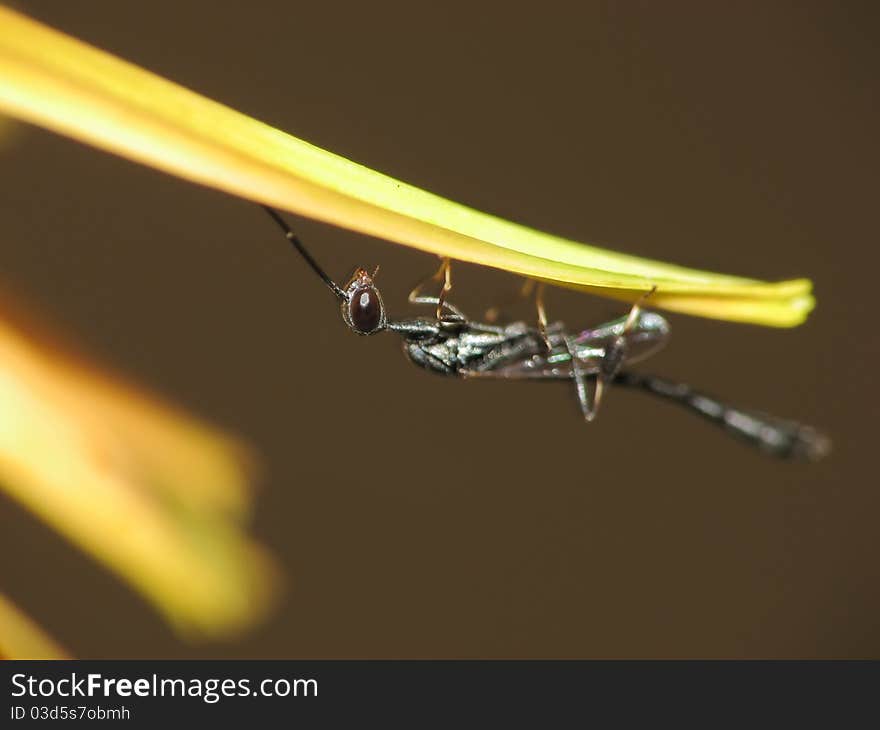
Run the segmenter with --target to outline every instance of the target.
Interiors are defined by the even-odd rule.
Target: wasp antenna
[[[264,205],[259,206],[271,217],[284,233],[285,236],[305,260],[312,269],[322,280],[338,299],[345,301],[347,297],[343,289],[337,284],[327,275],[308,251],[297,236],[283,219],[279,212],[268,206]]]

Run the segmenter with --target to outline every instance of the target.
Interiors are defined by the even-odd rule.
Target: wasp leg
[[[603,389],[600,381],[596,376],[588,375],[583,368],[582,364],[577,355],[577,348],[573,337],[565,334],[564,343],[570,357],[572,368],[572,376],[574,380],[579,404],[585,421],[591,422],[596,418],[601,400]]]
[[[410,293],[408,299],[409,303],[432,304],[436,305],[435,315],[438,322],[444,321],[443,311],[445,307],[453,309],[451,305],[447,305],[445,300],[452,288],[451,261],[450,257],[442,257],[440,267],[431,275],[417,284]],[[421,290],[428,282],[442,282],[441,292],[435,297],[421,296]]]
[[[643,294],[632,306],[625,322],[623,331],[627,335],[637,323],[642,310],[642,305],[657,291],[657,286],[653,285],[651,289]]]
[[[642,312],[642,306],[646,300],[656,292],[656,284],[632,305],[624,323],[622,333],[613,338],[607,346],[601,362],[597,379],[597,400],[601,399],[601,395],[620,371],[627,358],[628,350],[627,337],[632,331],[638,322]]]
[[[467,316],[459,309],[448,301],[442,301],[436,296],[419,296],[408,298],[409,303],[429,305],[435,307],[441,307],[445,313],[443,317],[439,322],[440,326],[446,323],[463,323],[468,321]]]
[[[552,348],[547,330],[547,319],[544,301],[544,295],[545,285],[543,282],[538,284],[535,293],[535,305],[536,309],[538,330],[543,342],[546,351],[550,352]]]

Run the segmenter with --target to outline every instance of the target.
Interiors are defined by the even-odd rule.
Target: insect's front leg
[[[435,305],[435,316],[437,321],[441,323],[466,321],[466,317],[452,305],[445,301],[452,288],[452,280],[451,259],[444,256],[438,269],[430,276],[422,280],[413,288],[408,297],[409,303]],[[421,294],[421,290],[429,282],[442,283],[438,296],[426,296]],[[450,313],[451,317],[447,316],[445,312]]]

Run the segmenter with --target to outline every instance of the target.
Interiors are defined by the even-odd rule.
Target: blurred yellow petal
[[[230,633],[262,617],[270,598],[274,574],[264,552],[247,536],[245,525],[249,503],[247,461],[242,446],[212,428],[56,350],[37,343],[21,330],[0,320],[0,486],[31,511],[118,574],[154,604],[181,631],[196,634]]]
[[[34,622],[22,612],[9,600],[0,593],[0,659],[66,659],[70,656]]]
[[[618,253],[541,232],[473,210],[371,170],[291,136],[12,11],[0,8],[0,110],[95,146],[195,182],[247,198],[440,255],[502,269],[565,286],[620,298],[621,290],[638,293],[658,287],[650,305],[697,315],[777,326],[792,326],[802,322],[813,305],[810,282],[805,278],[776,284],[691,269]],[[524,144],[540,144],[540,140],[524,140]]]

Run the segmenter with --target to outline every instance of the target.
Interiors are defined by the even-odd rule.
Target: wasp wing
[[[597,374],[606,349],[612,341],[621,336],[625,337],[627,356],[624,364],[629,365],[647,358],[661,348],[668,339],[669,326],[664,317],[652,312],[642,312],[629,331],[625,331],[626,316],[580,332],[573,340],[581,371],[586,375]],[[573,379],[573,373],[570,352],[564,341],[564,332],[561,324],[555,324],[548,328],[548,338],[551,348],[548,352],[543,339],[538,330],[530,330],[522,335],[515,356],[496,358],[490,367],[468,372],[466,376],[505,379]]]

